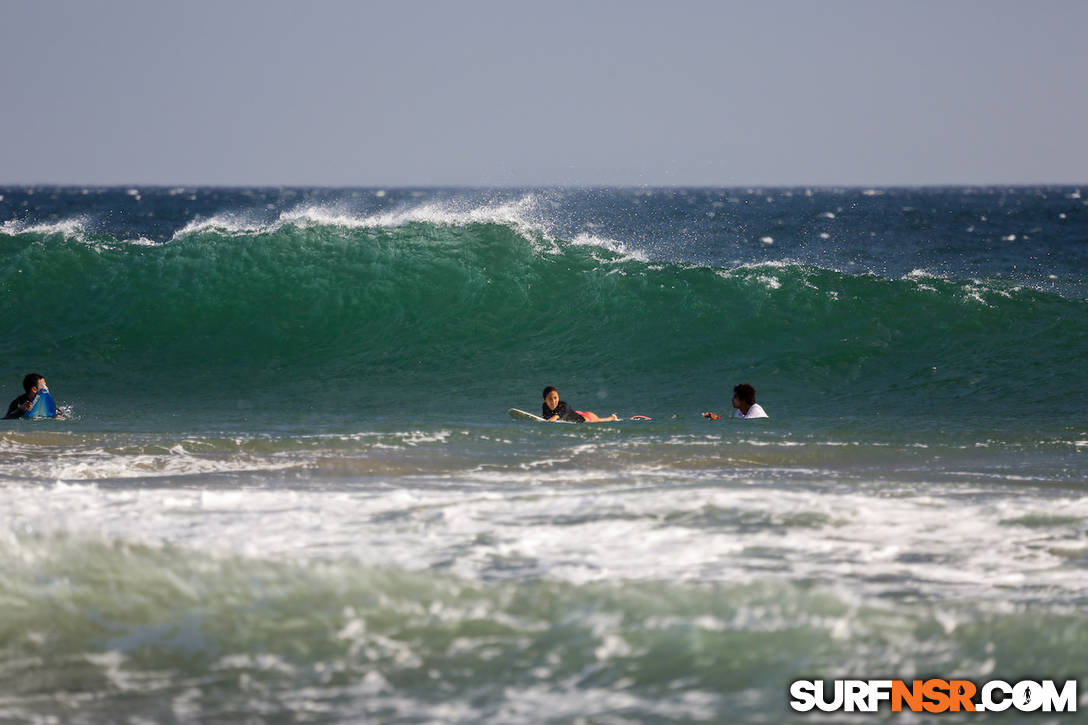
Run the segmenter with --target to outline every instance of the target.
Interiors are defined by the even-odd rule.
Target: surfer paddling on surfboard
[[[615,412],[610,417],[602,418],[590,411],[575,411],[564,401],[560,400],[557,389],[551,385],[543,389],[542,417],[547,421],[588,422],[615,421],[620,419]]]

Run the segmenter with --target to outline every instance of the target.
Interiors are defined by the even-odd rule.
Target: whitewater
[[[1079,187],[808,189],[276,189],[0,187],[0,375],[13,399],[25,372],[45,374],[65,419],[4,421],[0,431],[0,722],[780,722],[809,719],[788,709],[791,681],[822,678],[1077,679],[1087,708],[1088,422],[1088,209]],[[654,419],[571,426],[513,421],[506,409],[537,410],[545,384],[578,408]],[[730,420],[732,386],[751,382],[770,419]],[[1079,722],[1079,714],[1033,715],[1033,722]],[[920,721],[888,711],[869,720]]]

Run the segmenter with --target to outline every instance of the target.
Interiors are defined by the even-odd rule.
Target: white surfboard
[[[518,420],[527,420],[537,422],[550,422],[545,419],[529,412],[514,408],[510,408],[508,412],[511,417]],[[567,424],[577,424],[575,421],[559,420],[553,422]]]
[[[507,411],[512,418],[520,420],[529,420],[539,422],[549,422],[543,418],[534,414],[516,408],[512,408]],[[637,415],[629,418],[629,420],[636,421],[648,421],[653,420],[649,417],[641,415]],[[555,422],[575,424],[574,421],[559,420]],[[602,422],[612,422],[610,421],[599,421]]]
[[[547,422],[544,418],[522,410],[514,408],[510,408],[508,412],[512,418],[522,420],[530,420],[540,422]]]

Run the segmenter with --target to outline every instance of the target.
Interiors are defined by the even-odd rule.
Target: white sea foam
[[[927,280],[934,279],[945,280],[949,279],[947,276],[922,269],[918,269],[916,268],[902,277],[903,280]]]
[[[301,226],[338,226],[355,229],[360,228],[385,228],[402,226],[413,223],[426,223],[449,226],[463,226],[471,224],[502,224],[517,229],[544,231],[539,223],[534,220],[538,200],[532,195],[527,195],[515,201],[466,207],[450,203],[431,203],[370,215],[357,215],[336,207],[317,205],[305,205],[281,214],[274,227],[288,225]]]
[[[239,235],[257,233],[270,230],[269,225],[263,225],[244,215],[227,213],[204,219],[198,217],[192,220],[174,234],[171,241],[197,234],[212,232],[229,235]]]
[[[119,456],[108,450],[83,450],[73,455],[61,455],[44,461],[38,460],[24,473],[37,479],[71,482],[111,479],[151,479],[161,477],[194,476],[232,472],[257,471],[267,472],[301,467],[305,465],[297,461],[280,458],[204,456],[188,452],[181,445],[159,454]]]
[[[13,219],[0,224],[0,233],[9,235],[28,234],[51,235],[58,234],[81,241],[85,236],[86,230],[90,223],[89,218],[84,216],[75,217],[54,222],[29,224],[22,220]]]
[[[196,234],[211,232],[233,236],[272,233],[286,227],[306,228],[321,227],[337,227],[351,230],[393,228],[414,224],[459,227],[480,224],[494,224],[508,227],[535,245],[544,253],[558,253],[556,231],[543,218],[540,199],[535,195],[529,194],[515,200],[489,204],[468,205],[455,202],[433,202],[372,214],[358,214],[339,204],[305,204],[283,212],[272,222],[260,221],[250,214],[223,214],[191,221],[173,235],[172,241]],[[649,254],[622,241],[586,232],[575,234],[570,245],[596,247],[619,256],[614,258],[598,258],[599,262],[612,264],[627,261],[649,262]]]
[[[737,264],[731,268],[732,271],[749,270],[760,271],[758,270],[775,269],[782,270],[801,266],[800,262],[790,259],[783,259],[781,260],[770,260]]]
[[[438,565],[469,580],[517,576],[517,568],[495,570],[496,561],[521,561],[527,575],[577,583],[630,580],[751,582],[775,576],[838,583],[860,593],[879,594],[886,586],[941,598],[1015,596],[1015,591],[994,588],[1031,581],[1033,587],[1073,597],[1088,595],[1088,583],[1062,569],[1060,552],[1082,546],[1080,521],[1088,520],[1088,497],[1022,490],[1015,501],[982,487],[928,485],[920,489],[897,488],[894,495],[822,483],[816,469],[803,473],[804,486],[784,486],[794,469],[761,474],[737,465],[705,473],[648,466],[627,468],[620,478],[608,467],[590,468],[564,460],[604,455],[598,443],[585,443],[581,454],[575,445],[562,456],[541,456],[518,465],[435,479],[406,478],[341,492],[270,488],[206,489],[10,483],[0,488],[0,531],[75,535],[264,557],[345,557],[370,565],[422,571]],[[602,654],[623,649],[615,641]]]
[[[149,247],[160,246],[160,243],[145,237],[113,241],[89,238],[89,230],[95,224],[90,217],[81,215],[76,217],[48,223],[27,223],[21,220],[11,220],[0,224],[0,233],[11,235],[25,234],[50,235],[60,235],[68,239],[84,244],[97,251],[120,246],[140,246]]]
[[[625,244],[614,239],[604,238],[590,234],[583,233],[577,235],[570,243],[575,246],[583,246],[596,247],[610,252],[618,256],[611,259],[598,259],[598,261],[610,263],[619,263],[629,261],[649,262],[649,257],[643,250],[632,249]]]
[[[141,238],[123,240],[123,244],[131,246],[144,247],[157,247],[161,246],[161,243],[145,237],[139,237]]]
[[[527,195],[517,200],[493,204],[469,205],[435,202],[374,214],[359,214],[351,211],[341,204],[305,204],[283,212],[272,222],[258,220],[253,215],[239,214],[223,214],[204,219],[194,219],[173,235],[174,240],[198,233],[211,231],[232,235],[271,233],[288,226],[303,228],[324,226],[359,229],[393,228],[415,223],[425,223],[448,226],[464,226],[472,224],[501,224],[527,235],[531,233],[547,236],[547,227],[538,220],[537,209],[538,201],[534,195]]]

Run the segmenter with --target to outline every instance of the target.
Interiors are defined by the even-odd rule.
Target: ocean
[[[6,420],[0,428],[0,723],[770,723],[815,720],[791,709],[790,683],[800,679],[1079,680],[1078,713],[945,714],[941,722],[1084,722],[1088,701],[1088,202],[1079,187],[479,189],[110,188],[0,187],[0,381],[14,399],[27,372],[44,374],[64,419]],[[509,407],[538,412],[546,384],[574,407],[625,420],[569,426],[512,420]],[[769,419],[732,420],[732,387],[750,382]],[[885,709],[874,715],[827,713],[817,722],[924,722],[930,717]]]

